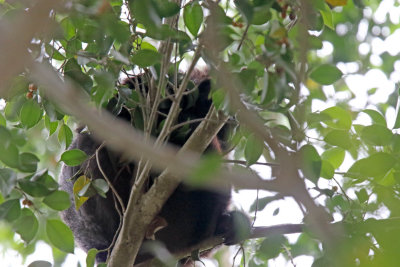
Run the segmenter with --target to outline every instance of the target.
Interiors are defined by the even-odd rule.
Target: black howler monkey
[[[184,184],[180,184],[161,210],[159,216],[165,220],[167,225],[155,233],[155,239],[161,241],[171,253],[178,253],[186,248],[191,247],[208,238],[219,235],[224,236],[226,243],[232,243],[236,241],[234,220],[235,212],[228,212],[227,207],[230,200],[230,190],[224,193],[190,188]],[[76,210],[73,204],[68,210],[62,212],[62,218],[73,231],[77,244],[86,251],[92,248],[105,249],[109,247],[120,223],[120,219],[112,193],[108,191],[106,199],[96,194]],[[177,124],[192,120],[196,122],[187,124],[180,129],[175,130],[169,137],[169,142],[181,147],[199,124],[198,120],[205,117],[212,103],[209,97],[211,84],[209,79],[205,78],[201,72],[196,71],[192,79],[194,88],[188,90],[181,102],[181,111],[177,120]],[[73,167],[64,165],[60,179],[61,189],[70,193],[71,201],[74,201],[73,192],[74,177],[84,174],[92,179],[104,178],[97,164],[96,158],[96,151],[101,144],[94,140],[90,133],[79,133],[69,149],[79,148],[88,154],[90,158],[81,165]],[[121,155],[104,147],[99,150],[98,155],[102,170],[110,180],[125,203],[127,203],[134,174],[135,164],[124,162]],[[109,102],[108,108],[119,117],[131,121],[134,127],[139,127],[141,111],[138,105],[134,111],[126,109],[126,105],[120,105],[123,92],[121,92]],[[148,92],[146,74],[141,74],[123,82],[132,90],[139,89],[142,95]],[[164,118],[162,114],[167,114],[172,102],[167,98],[159,105],[158,128]],[[152,257],[141,248],[136,259],[136,264]],[[226,127],[224,127],[217,136],[221,141],[225,141]],[[97,261],[106,261],[107,253],[98,253]],[[215,144],[210,146],[208,150],[217,150]],[[172,92],[172,88],[167,86],[167,94]],[[157,128],[153,134],[157,136]]]

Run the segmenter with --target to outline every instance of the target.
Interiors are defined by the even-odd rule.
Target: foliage
[[[285,187],[264,198],[256,199],[249,212],[254,217],[288,195],[300,203],[301,186],[309,188],[309,195],[331,218],[329,228],[338,235],[332,248],[312,226],[313,209],[304,211],[304,231],[294,241],[282,234],[246,241],[244,247],[246,266],[263,266],[282,256],[288,261],[296,261],[298,256],[312,256],[312,266],[394,266],[399,261],[400,215],[400,119],[397,93],[393,84],[399,80],[394,68],[398,68],[397,56],[386,51],[377,54],[370,43],[389,39],[399,26],[387,19],[380,23],[372,14],[387,1],[342,1],[246,0],[224,1],[218,5],[211,1],[185,1],[179,6],[175,1],[149,0],[92,0],[63,2],[63,7],[50,12],[54,30],[49,34],[38,29],[28,48],[32,61],[48,62],[66,79],[72,80],[85,95],[92,106],[117,113],[123,105],[133,110],[141,103],[141,96],[121,85],[121,78],[137,73],[151,73],[160,87],[165,76],[172,85],[180,74],[178,69],[184,73],[197,51],[209,69],[214,91],[209,95],[216,108],[238,119],[238,124],[231,136],[235,168],[250,168],[267,162],[262,171],[279,180],[285,168],[294,170],[302,181],[284,180]],[[3,249],[16,249],[24,258],[33,253],[36,242],[43,240],[52,247],[55,265],[62,263],[68,253],[74,253],[73,234],[56,214],[71,205],[68,193],[58,190],[57,177],[62,162],[71,166],[77,166],[88,157],[84,152],[76,149],[67,151],[80,118],[65,114],[62,108],[46,96],[43,89],[32,80],[28,63],[22,71],[8,82],[7,90],[1,90],[4,106],[0,111],[0,214],[2,228],[0,235]],[[220,66],[225,67],[231,81],[238,87],[242,105],[261,118],[270,139],[264,138],[251,127],[251,122],[241,119],[240,109],[231,98],[233,88],[227,88]],[[81,175],[74,185],[76,209],[94,194],[105,195],[109,187],[104,180],[93,182]],[[215,154],[203,158],[189,179],[194,186],[208,181],[224,162]],[[39,5],[41,1],[0,1],[1,21],[12,21]],[[377,83],[376,88],[363,84],[356,88],[351,83],[351,77],[365,79],[372,74],[377,70],[388,82]],[[145,118],[136,111],[134,119],[137,128],[144,129]],[[95,251],[90,250],[87,260],[88,266],[93,266]],[[276,146],[288,153],[288,158],[280,157]],[[277,216],[282,209],[278,207],[271,216]],[[173,50],[164,50],[167,44],[173,44]],[[166,97],[165,89],[160,89],[160,97]],[[112,108],[107,105],[118,94]],[[177,26],[172,20],[180,14]],[[386,91],[387,101],[379,99]]]

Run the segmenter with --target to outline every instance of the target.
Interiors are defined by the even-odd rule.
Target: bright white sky
[[[369,108],[373,108],[373,104],[386,102],[388,97],[395,89],[395,84],[400,82],[400,59],[394,64],[395,71],[388,80],[385,74],[381,71],[377,69],[371,69],[365,75],[353,74],[358,71],[358,67],[356,63],[338,64],[338,66],[346,75],[344,79],[350,89],[357,97],[349,103],[356,108],[362,109],[366,108],[367,100],[372,104]],[[388,52],[391,56],[400,54],[400,30],[396,30],[393,34],[389,35],[389,29],[384,27],[377,27],[372,29],[373,31],[380,32],[387,36],[384,40],[376,38],[369,42],[365,41],[366,31],[368,27],[366,19],[360,25],[357,37],[358,41],[364,41],[359,48],[360,54],[365,54],[372,50],[373,56],[371,59],[371,63],[377,66],[381,65],[383,60],[378,56],[384,52]],[[287,223],[300,223],[303,216],[296,203],[290,199],[286,199],[283,201],[277,201],[267,206],[265,210],[257,214],[256,226],[266,226]],[[16,251],[8,250],[0,255],[0,262],[2,267],[19,267],[26,266],[31,262],[37,260],[46,260],[52,263],[52,253],[50,247],[43,242],[38,242],[35,253],[27,258],[26,264],[22,263],[22,259]],[[374,15],[370,9],[366,9],[363,13],[367,16],[372,17],[376,23],[384,23],[388,14],[388,17],[393,24],[399,24],[400,20],[400,7],[394,7],[394,0],[383,0]],[[325,86],[324,90],[328,97],[332,99],[328,103],[316,100],[313,103],[313,111],[322,110],[335,105],[336,100],[341,99],[346,97],[347,92],[335,93],[333,86]],[[241,207],[246,211],[255,199],[255,191],[245,190],[238,194],[234,193],[233,199],[236,206]],[[69,255],[66,262],[63,266],[67,267],[74,266],[80,261],[81,266],[85,266],[85,260],[86,254],[77,248],[74,255]],[[302,256],[293,259],[297,267],[306,267],[311,266],[313,257]],[[277,259],[269,262],[271,266],[281,267],[286,266],[294,266],[281,256]],[[318,51],[319,56],[329,57],[333,49],[332,45],[328,42],[324,42],[323,50]],[[389,108],[386,117],[390,128],[394,123],[396,112],[393,108]],[[255,170],[265,177],[269,177],[269,168],[256,167]],[[357,123],[368,124],[369,120],[368,116],[359,115]],[[339,34],[344,33],[348,30],[345,25],[337,25],[337,31]],[[373,88],[378,88],[373,97],[368,99],[367,91]],[[290,242],[294,242],[298,235],[289,235],[288,237]],[[335,186],[326,182],[320,185],[322,188]],[[272,194],[265,192],[260,192],[259,198]],[[272,215],[276,208],[280,208],[277,216]],[[348,166],[343,166],[344,171],[352,164],[350,159]]]

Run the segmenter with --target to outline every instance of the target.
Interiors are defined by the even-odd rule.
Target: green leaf
[[[18,183],[22,190],[26,193],[34,197],[43,197],[49,195],[51,192],[45,185],[37,181],[21,180],[19,180]]]
[[[0,219],[4,219],[10,222],[14,221],[20,217],[21,211],[20,203],[19,199],[12,199],[6,201],[1,204],[0,205]]]
[[[254,13],[253,7],[249,1],[247,0],[235,0],[234,3],[236,7],[237,7],[244,18],[247,24],[248,23],[252,21]]]
[[[273,235],[263,240],[259,248],[259,251],[268,259],[276,258],[283,250],[283,245],[286,245],[288,241],[287,240],[283,235]]]
[[[347,176],[353,178],[358,178],[365,179],[369,177],[377,177],[385,175],[394,165],[396,163],[396,159],[391,155],[387,153],[383,152],[378,152],[366,158],[356,161],[350,168],[347,173]]]
[[[342,130],[349,130],[352,124],[352,118],[350,112],[339,107],[334,106],[336,107],[331,107],[326,109],[321,112],[322,115],[328,115],[330,118],[330,120],[323,120],[323,122],[332,128]]]
[[[5,117],[1,114],[0,115],[0,126],[6,126],[6,121]]]
[[[278,215],[280,210],[279,207],[274,210],[272,215],[274,216]]]
[[[221,89],[219,89],[212,92],[212,99],[214,106],[217,110],[221,110],[224,106],[225,102],[225,92]]]
[[[70,149],[72,150],[65,151],[61,156],[61,161],[63,161],[66,165],[71,166],[77,166],[79,165],[87,159],[87,154],[83,151],[79,149]]]
[[[39,105],[36,101],[31,100],[26,102],[25,102],[22,107],[20,113],[20,118],[21,124],[28,128],[30,128],[34,126],[38,123],[42,116],[42,111]]]
[[[79,194],[83,189],[85,187],[88,185],[90,185],[90,179],[83,175],[82,175],[74,182],[73,189],[74,197],[75,209],[78,210],[89,198],[84,196],[80,196]]]
[[[43,203],[47,205],[49,207],[55,210],[60,211],[64,210],[70,207],[71,203],[70,200],[69,195],[67,192],[63,191],[54,191],[54,192],[47,196],[43,199]]]
[[[96,179],[91,183],[94,188],[98,194],[105,198],[106,198],[106,193],[108,192],[109,188],[109,186],[107,182],[103,179]]]
[[[156,64],[159,63],[162,57],[158,52],[151,50],[140,50],[131,57],[132,64],[133,63],[143,68],[151,66]]]
[[[189,31],[193,36],[197,36],[198,32],[203,21],[203,11],[201,6],[196,2],[192,2],[192,3],[186,5],[184,9],[183,16],[185,24]]]
[[[263,210],[266,206],[267,205],[273,201],[278,200],[280,200],[276,198],[278,197],[272,196],[268,196],[270,197],[259,198],[261,199],[256,199],[253,204],[252,204],[250,208],[250,212],[259,211]]]
[[[253,17],[251,21],[251,24],[256,25],[261,25],[266,23],[270,20],[272,16],[270,10],[264,6],[254,7],[254,12]]]
[[[9,167],[14,168],[18,168],[19,166],[19,151],[17,147],[13,144],[1,144],[0,142],[0,161],[1,161],[6,165]]]
[[[332,30],[334,30],[335,29],[333,19],[333,15],[331,10],[329,9],[327,10],[320,10],[320,12],[322,16],[324,23],[324,24]]]
[[[37,169],[37,165],[40,160],[39,159],[36,155],[32,153],[24,152],[19,155],[19,165],[18,169],[23,172],[31,173],[36,171]]]
[[[131,12],[136,15],[135,16],[136,20],[140,23],[141,23],[147,28],[155,28],[159,27],[162,23],[162,19],[159,15],[155,6],[152,2],[153,1],[145,0],[136,0],[134,1],[129,1],[130,6],[131,8]]]
[[[247,94],[252,94],[256,85],[257,79],[256,74],[257,76],[257,70],[253,69],[243,69],[238,75],[238,77],[241,83],[241,87],[242,85],[244,90]]]
[[[18,220],[14,223],[13,228],[15,229],[16,233],[18,233],[24,241],[28,243],[33,240],[37,233],[39,228],[39,224],[37,219],[33,212],[29,209],[28,208],[24,208],[21,210],[21,214]]]
[[[160,16],[161,17],[170,17],[177,14],[180,10],[180,7],[175,3],[170,1],[164,0],[153,0],[153,3],[157,11],[157,12]]]
[[[395,123],[393,129],[397,129],[400,128],[400,96],[398,96],[397,99],[397,105],[396,109],[397,111]],[[399,92],[398,93],[399,95]]]
[[[311,79],[320,84],[325,85],[330,85],[332,84],[341,78],[343,74],[338,68],[332,65],[326,64],[324,64],[317,67],[313,70],[311,72],[309,76]]]
[[[54,245],[54,246],[62,251],[69,253],[73,253],[74,251],[74,239],[72,231],[62,222],[58,220],[52,219],[48,219],[46,225],[46,233],[52,245]]]
[[[66,124],[62,124],[59,130],[58,136],[58,140],[61,146],[68,148],[71,143],[73,138],[73,134],[71,130]]]
[[[2,196],[7,197],[10,193],[16,184],[17,182],[17,177],[16,173],[12,170],[7,168],[4,168],[0,169],[0,192]]]
[[[348,149],[352,147],[352,142],[350,137],[350,133],[348,131],[338,130],[334,130],[332,131],[331,131],[325,136],[324,141],[329,144],[334,146],[338,146],[344,149]]]
[[[213,178],[216,173],[220,170],[221,164],[222,163],[221,156],[213,153],[211,153],[203,156],[198,164],[190,175],[188,181],[191,185],[201,185],[205,183],[211,179],[209,178]]]
[[[50,136],[57,130],[58,126],[58,122],[57,120],[52,122],[52,120],[51,122],[49,116],[45,115],[44,123],[45,121],[45,126],[48,130],[49,132],[49,136]]]
[[[11,101],[8,101],[4,110],[4,114],[7,121],[13,122],[18,121],[21,108],[25,102],[27,102],[26,98],[24,97],[20,97],[15,100]]]
[[[372,120],[374,124],[376,124],[381,125],[386,127],[387,126],[386,121],[384,117],[380,112],[370,109],[366,109],[362,111],[362,112],[367,114]]]
[[[340,167],[344,160],[345,154],[345,150],[341,148],[335,147],[337,148],[332,148],[327,150],[322,153],[321,158],[326,161],[327,161],[331,164],[334,169],[336,169]]]
[[[368,201],[369,197],[369,196],[365,188],[360,189],[362,190],[356,191],[355,192],[355,193],[357,197],[360,202],[360,203],[364,203],[364,202]]]
[[[300,160],[300,166],[303,173],[308,179],[316,184],[319,178],[320,178],[321,170],[322,163],[321,158],[316,149],[311,145],[305,145],[299,150]]]
[[[63,30],[64,34],[64,38],[67,40],[68,40],[75,36],[76,32],[76,29],[74,25],[69,17],[65,17],[60,23],[60,25]]]
[[[247,139],[246,146],[245,144],[244,156],[246,160],[248,165],[252,165],[252,164],[256,163],[262,154],[264,148],[264,144],[258,138],[253,135],[249,135]]]
[[[88,92],[89,92],[93,85],[93,81],[92,80],[87,74],[83,73],[81,67],[77,62],[75,58],[70,58],[66,63],[64,67],[64,72],[65,76],[70,78],[73,80],[84,89]]]
[[[322,160],[321,171],[321,177],[328,179],[332,179],[333,178],[335,169],[334,168],[330,162],[326,160]]]
[[[361,138],[368,144],[378,146],[383,146],[388,145],[391,143],[393,135],[391,131],[384,126],[376,124],[368,126],[367,126],[362,129],[361,134]]]
[[[98,252],[98,250],[94,248],[90,249],[87,253],[86,262],[86,267],[94,267],[95,265],[95,259]]]
[[[35,261],[29,264],[27,267],[52,267],[52,264],[50,262],[41,260],[37,260],[39,261]]]

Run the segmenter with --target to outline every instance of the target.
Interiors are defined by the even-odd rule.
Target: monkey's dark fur
[[[159,216],[165,219],[168,225],[155,233],[155,238],[163,243],[171,253],[178,253],[186,248],[191,247],[208,238],[219,235],[225,236],[227,242],[235,242],[233,213],[227,212],[227,207],[230,200],[230,192],[215,192],[190,188],[182,183],[174,192],[160,212]],[[86,251],[92,248],[105,249],[109,247],[120,223],[120,219],[112,193],[108,191],[107,198],[96,195],[90,198],[77,211],[73,205],[61,214],[63,219],[73,232],[78,245]],[[90,158],[80,166],[72,167],[64,166],[60,178],[61,189],[70,193],[71,202],[74,202],[73,189],[74,178],[84,174],[92,179],[104,178],[96,162],[96,150],[101,144],[94,140],[90,133],[79,133],[71,145],[70,149],[78,148],[86,152]],[[135,171],[135,164],[123,162],[121,155],[104,147],[98,152],[99,160],[102,169],[114,186],[126,205],[128,200],[131,186]],[[210,88],[210,80],[198,76],[192,78],[198,89],[183,97],[181,105],[182,110],[176,122],[181,123],[186,121],[205,117],[212,103],[209,98]],[[186,124],[185,131],[177,130],[170,135],[169,142],[181,147],[193,132],[199,123]],[[146,81],[143,74],[125,82],[132,90],[135,84],[141,84]],[[135,262],[137,263],[152,257],[141,248]],[[132,112],[123,109],[117,111],[118,116],[131,121]],[[167,114],[172,101],[163,101],[159,108],[160,113]],[[105,261],[108,253],[98,253],[97,261]],[[225,126],[217,136],[223,140],[226,131]],[[159,115],[158,124],[164,119]],[[111,104],[116,105],[116,96]],[[216,150],[211,145],[207,150]],[[146,83],[143,88],[148,91]]]

